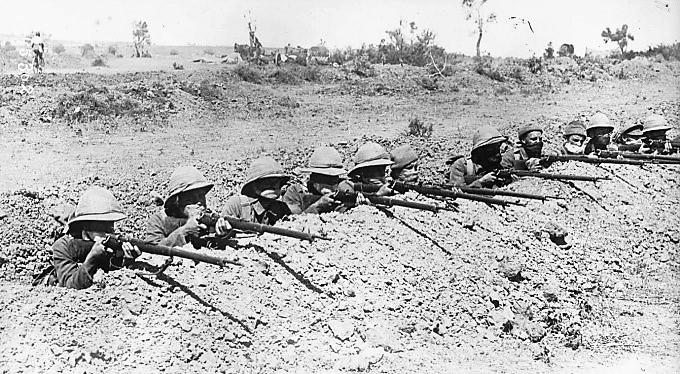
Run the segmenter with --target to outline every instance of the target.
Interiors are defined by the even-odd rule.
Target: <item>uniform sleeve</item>
[[[228,216],[236,218],[242,219],[241,199],[239,195],[235,195],[230,197],[223,208],[222,213],[220,213],[224,216]]]
[[[466,186],[465,178],[466,172],[466,158],[462,157],[453,162],[450,168],[449,175],[449,183],[457,187]]]
[[[144,240],[152,244],[168,246],[172,247],[179,246],[183,246],[187,243],[185,237],[179,228],[170,233],[171,234],[166,236],[163,217],[157,213],[152,215],[147,222],[147,226]]]
[[[511,148],[501,155],[501,168],[504,169],[514,169],[515,163],[515,157],[514,150],[515,149]]]
[[[282,199],[287,205],[292,214],[301,214],[303,211],[303,195],[304,191],[302,186],[298,184],[293,184],[288,187]]]
[[[59,240],[53,244],[53,262],[59,285],[64,287],[78,289],[84,289],[89,287],[93,284],[92,276],[83,265],[78,263],[76,257],[76,253],[70,253],[67,243],[66,237],[63,237],[64,240]]]

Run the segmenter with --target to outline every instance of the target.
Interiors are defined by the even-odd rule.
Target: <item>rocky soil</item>
[[[667,70],[646,72],[638,86],[643,88],[616,101],[616,93],[631,81],[601,86],[586,79],[578,83],[557,82],[551,87],[537,83],[495,82],[468,70],[440,81],[435,94],[417,84],[418,70],[382,69],[378,77],[361,80],[355,77],[294,85],[239,83],[230,71],[212,71],[110,75],[48,75],[35,82],[39,97],[20,95],[13,77],[3,77],[4,89],[0,120],[5,148],[0,215],[0,372],[19,372],[379,372],[598,372],[635,356],[633,367],[653,372],[677,372],[680,235],[678,168],[666,166],[555,164],[551,172],[612,177],[598,183],[521,180],[508,189],[564,197],[502,209],[468,201],[458,201],[458,212],[429,213],[397,208],[386,211],[366,205],[344,214],[293,217],[280,226],[328,235],[332,240],[309,243],[268,235],[238,237],[232,248],[212,254],[238,258],[243,266],[218,267],[179,260],[158,277],[139,267],[98,275],[92,289],[32,288],[29,281],[49,262],[54,210],[64,203],[75,203],[80,193],[93,184],[109,188],[122,203],[129,217],[118,226],[121,232],[141,236],[146,218],[158,208],[152,202],[154,193],[163,195],[172,166],[188,160],[218,185],[208,196],[209,205],[218,208],[240,186],[249,160],[264,151],[274,156],[296,177],[317,143],[331,143],[343,153],[348,167],[358,146],[369,139],[390,147],[409,142],[423,157],[423,179],[442,183],[445,159],[468,150],[472,128],[486,118],[510,136],[526,121],[539,121],[546,129],[548,147],[559,145],[558,129],[572,118],[604,105],[617,124],[639,119],[648,110],[664,113],[677,128],[680,105],[677,89],[660,82],[678,82],[675,65],[662,65]],[[32,184],[22,182],[20,170],[34,168],[27,154],[8,153],[21,145],[37,160],[56,151],[61,155],[46,166],[54,172]],[[412,114],[438,125],[429,139],[402,135]],[[281,145],[254,149],[234,144],[249,139],[253,127],[274,135]],[[215,129],[217,141],[196,136],[207,127],[192,128],[181,123],[202,117],[225,128]],[[549,239],[556,228],[566,231],[571,248],[560,248]],[[242,157],[213,157],[225,132],[224,142],[234,145],[228,154]],[[182,138],[181,144],[159,146],[153,139]],[[93,139],[104,139],[118,151],[102,153],[103,145]],[[42,144],[39,135],[56,135],[56,143]],[[389,108],[394,112],[386,122],[375,115]],[[443,122],[454,113],[462,114],[455,126]],[[157,265],[162,259],[143,256],[140,262]],[[574,96],[588,99],[587,107],[578,99],[565,104],[562,99]],[[349,132],[345,127],[360,120],[365,124]],[[422,202],[439,203],[426,197],[408,195]],[[528,115],[520,109],[540,104]],[[263,128],[262,120],[282,126]],[[329,134],[321,140],[316,134],[321,129]]]

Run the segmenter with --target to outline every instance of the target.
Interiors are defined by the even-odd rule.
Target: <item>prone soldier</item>
[[[394,180],[409,183],[417,183],[419,179],[419,174],[418,170],[419,164],[419,159],[418,155],[413,148],[408,145],[403,145],[394,149],[390,153],[390,158],[393,163],[390,167],[390,177]]]
[[[606,115],[598,111],[596,114],[592,116],[586,128],[587,135],[590,139],[586,145],[584,153],[587,154],[592,154],[598,151],[613,150],[618,150],[611,142],[611,133],[613,132],[614,128],[609,119]]]
[[[449,171],[449,183],[455,186],[478,187],[488,187],[501,186],[507,184],[507,180],[495,176],[494,172],[499,169],[506,168],[513,168],[513,155],[508,152],[501,154],[501,146],[509,140],[496,129],[490,126],[483,126],[478,128],[473,137],[473,143],[470,155],[466,157],[462,156],[458,157],[452,164]]]
[[[280,219],[292,213],[286,203],[280,200],[283,186],[290,180],[290,176],[284,172],[282,166],[271,157],[265,156],[252,161],[246,174],[246,179],[241,189],[241,194],[233,196],[226,203],[222,211],[222,216],[229,216],[249,222],[259,223],[267,225],[273,225]]]
[[[560,155],[583,155],[585,150],[586,130],[585,125],[580,121],[576,120],[568,123],[563,132],[563,136],[565,140],[560,149]]]
[[[640,149],[640,152],[650,154],[650,153],[667,154],[673,153],[673,148],[667,137],[667,133],[671,128],[663,116],[656,114],[652,114],[644,119],[642,131],[643,135],[642,140],[643,145]]]

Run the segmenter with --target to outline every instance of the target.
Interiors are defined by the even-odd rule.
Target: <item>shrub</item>
[[[285,84],[299,84],[300,80],[299,76],[289,69],[287,68],[278,68],[269,77],[274,79],[276,83]]]
[[[262,76],[260,71],[248,65],[243,64],[236,67],[234,71],[241,80],[252,83],[258,84],[262,84]]]
[[[116,56],[117,54],[117,50],[116,46],[112,45],[110,45],[107,50],[110,55]]]
[[[6,52],[8,52],[16,50],[16,47],[12,45],[9,41],[6,41],[2,49]]]
[[[94,48],[91,44],[87,43],[80,47],[81,51],[81,56],[85,57],[94,53]]]
[[[428,126],[422,121],[419,118],[415,117],[410,119],[408,124],[407,135],[429,138],[432,134],[433,130],[433,125],[431,124]]]
[[[105,61],[102,56],[97,56],[93,61],[91,65],[95,67],[103,67],[107,66]]]
[[[183,65],[180,64],[176,62],[173,62],[172,67],[173,65],[173,69],[178,70],[182,70],[184,69]]]
[[[179,55],[179,52],[175,49],[171,49],[173,50],[170,50],[169,54],[172,56]]]
[[[213,101],[221,99],[222,95],[221,90],[207,80],[202,80],[198,88],[198,92],[201,97],[209,101]]]
[[[52,50],[55,54],[59,55],[65,52],[65,47],[62,45],[64,44],[57,44],[53,46]]]

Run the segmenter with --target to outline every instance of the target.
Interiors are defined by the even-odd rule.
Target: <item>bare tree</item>
[[[146,21],[138,21],[134,23],[133,32],[133,42],[135,50],[135,57],[151,57],[148,48],[151,43],[150,35]]]
[[[601,35],[604,39],[605,44],[610,41],[618,43],[621,53],[622,57],[626,47],[628,43],[628,39],[634,40],[634,36],[628,33],[628,26],[624,23],[621,28],[622,29],[617,29],[615,33],[612,33],[610,28],[608,27],[603,31],[602,31]]]
[[[481,58],[480,47],[483,34],[486,24],[496,21],[496,14],[492,12],[487,13],[482,9],[483,5],[489,0],[462,0],[462,5],[466,12],[466,20],[473,20],[477,28],[478,36],[476,47],[476,54],[477,58]]]

